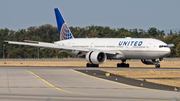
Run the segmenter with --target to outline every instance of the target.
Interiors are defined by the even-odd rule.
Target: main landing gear
[[[125,64],[126,60],[122,60],[122,61],[121,65],[119,62],[117,65],[117,67],[129,67],[129,66],[128,62],[126,65],[126,62]]]
[[[92,64],[88,63],[87,62],[86,67],[99,67],[99,64]]]

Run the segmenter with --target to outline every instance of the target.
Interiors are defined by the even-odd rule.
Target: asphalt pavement
[[[100,77],[95,77],[93,70],[110,69],[114,68],[96,68],[74,67],[0,67],[0,100],[5,101],[73,101],[112,101],[121,101],[128,100],[126,101],[139,100],[150,100],[172,101],[170,100],[178,101],[180,98],[180,92],[171,90],[171,88],[163,89],[158,89],[145,87],[146,85],[144,83],[144,87],[133,85],[137,81],[128,81],[133,84],[122,82],[116,82],[119,80],[124,78],[119,78],[114,81]],[[94,75],[90,75],[84,72],[88,71],[90,73],[91,69],[93,74]],[[96,75],[102,76],[103,74],[96,72]],[[111,78],[112,74],[107,78]],[[84,73],[80,72],[81,69]]]

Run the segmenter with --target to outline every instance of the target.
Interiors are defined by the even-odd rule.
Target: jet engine
[[[107,58],[106,54],[104,52],[96,51],[91,51],[86,54],[86,59],[88,63],[95,64],[101,64],[105,62]]]
[[[147,65],[154,65],[159,63],[159,61],[163,60],[161,59],[141,59],[141,62]]]

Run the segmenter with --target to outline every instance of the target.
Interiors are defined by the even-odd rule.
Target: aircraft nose
[[[165,53],[163,54],[166,56],[168,56],[170,53],[171,52],[170,48],[167,48]]]
[[[165,57],[169,55],[171,51],[170,48],[164,48],[162,52],[158,54],[161,56],[159,57]]]

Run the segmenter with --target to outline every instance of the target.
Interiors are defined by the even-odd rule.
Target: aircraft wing
[[[4,42],[8,42],[8,44],[9,44],[24,45],[37,47],[46,48],[60,50],[74,50],[88,53],[90,51],[99,51],[103,52],[107,54],[111,54],[114,55],[119,52],[113,51],[99,50],[95,49],[83,48],[79,48],[64,46],[52,43],[40,42],[35,42],[35,41],[32,43],[22,42],[10,41],[6,41]]]

